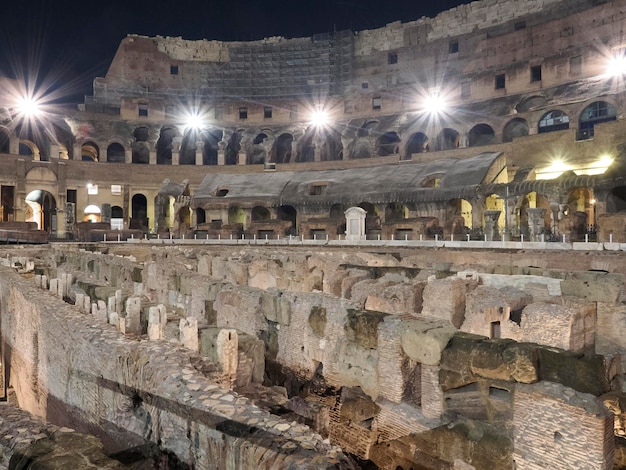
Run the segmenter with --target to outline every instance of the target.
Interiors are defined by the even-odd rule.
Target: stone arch
[[[248,164],[264,164],[270,162],[270,155],[268,155],[268,150],[266,142],[270,137],[266,132],[261,132],[256,135],[252,141],[248,159]]]
[[[34,160],[47,161],[49,160],[49,148],[50,142],[48,134],[46,131],[28,123],[16,125],[15,133],[19,138],[19,149],[20,155],[32,156]]]
[[[514,138],[524,137],[529,135],[529,127],[528,123],[525,119],[521,118],[514,118],[505,125],[503,129],[503,142],[512,142]]]
[[[50,233],[56,221],[56,200],[53,195],[53,194],[45,190],[38,189],[29,192],[25,198],[26,208],[25,222],[36,222],[39,230],[44,230]]]
[[[379,137],[376,142],[376,154],[379,156],[387,156],[397,154],[399,153],[399,145],[401,141],[399,136],[396,132],[390,131],[392,132],[386,132]]]
[[[451,221],[451,227],[446,227],[448,232],[451,233],[460,234],[463,230],[463,226],[471,230],[473,227],[473,211],[472,204],[465,199],[459,198],[448,201],[446,212],[446,222]]]
[[[544,133],[567,129],[569,128],[569,116],[565,112],[561,110],[556,109],[547,112],[542,115],[539,121],[538,126],[538,133]]]
[[[148,211],[147,204],[147,200],[146,196],[140,193],[138,193],[132,196],[131,203],[131,210],[130,229],[137,229],[147,231],[149,226]]]
[[[274,144],[273,153],[275,157],[275,163],[281,164],[282,163],[290,163],[292,159],[292,154],[293,142],[294,138],[292,134],[288,133],[284,133],[279,135]]]
[[[520,113],[525,112],[532,111],[530,110],[546,105],[547,101],[545,97],[538,95],[535,95],[524,98],[515,107],[516,111]]]
[[[225,153],[225,165],[236,165],[238,162],[239,154],[241,150],[241,143],[243,136],[244,131],[242,129],[238,129],[232,133],[230,138],[227,143]]]
[[[410,136],[406,146],[406,153],[407,159],[413,154],[421,153],[429,151],[429,140],[426,134],[422,132],[416,132]]]
[[[117,142],[112,142],[107,148],[107,162],[112,163],[125,163],[126,159],[126,153],[124,148],[121,144]]]
[[[149,128],[145,126],[140,126],[135,129],[133,133],[135,140],[132,146],[132,163],[139,164],[149,164],[150,156],[149,133]]]
[[[99,162],[99,146],[92,141],[85,141],[81,146],[81,160],[84,161]]]
[[[173,127],[169,126],[163,126],[160,131],[159,137],[156,144],[156,163],[160,165],[172,165],[173,143],[174,139],[177,134],[177,130]]]
[[[436,142],[436,150],[450,150],[458,148],[460,143],[460,136],[458,132],[454,129],[450,128],[443,128],[437,137]]]
[[[286,228],[284,235],[297,235],[298,231],[297,222],[297,210],[293,206],[289,205],[278,206],[277,213],[277,218],[282,221],[286,221],[291,222],[291,227]]]
[[[367,121],[356,131],[356,135],[350,144],[349,143],[348,153],[351,159],[365,158],[369,158],[374,154],[374,149],[372,145],[372,141],[370,137],[371,131],[378,123],[377,121]]]
[[[481,123],[476,125],[469,131],[468,138],[468,146],[473,147],[487,145],[494,143],[495,137],[495,133],[492,127],[485,123]]]
[[[551,222],[551,217],[550,202],[548,198],[541,194],[535,191],[531,191],[519,199],[516,210],[516,222],[522,234],[530,241],[530,229],[529,218],[527,209],[543,208],[547,210],[544,215],[544,227],[550,228]]]
[[[255,206],[251,212],[251,222],[258,222],[271,220],[271,214],[269,210],[265,207],[261,206]]]
[[[594,126],[601,123],[616,120],[617,116],[615,107],[606,101],[595,101],[584,108],[579,117],[579,128],[581,132],[585,134],[585,137],[592,137],[594,134]]]
[[[385,208],[385,222],[391,222],[406,219],[409,217],[409,208],[405,205],[401,203],[397,202],[393,202],[388,204]]]
[[[499,218],[498,216],[497,226],[500,231],[504,229],[505,225],[505,210],[504,199],[494,193],[488,195],[485,199],[485,210],[487,211],[496,210],[500,211]],[[483,215],[483,227],[485,226],[484,219]]]
[[[241,224],[244,228],[246,221],[246,213],[241,207],[237,206],[231,206],[228,210],[228,224],[231,225]]]
[[[20,139],[19,144],[19,155],[26,156],[32,156],[34,160],[46,160],[40,153],[38,145],[34,142],[30,140],[26,139]]]
[[[366,236],[375,237],[381,233],[381,226],[380,213],[378,209],[374,204],[367,202],[362,202],[356,206],[366,211],[366,217],[365,224]]]
[[[223,132],[221,129],[211,128],[202,134],[203,146],[203,165],[217,165],[218,161],[219,142],[223,139]]]
[[[606,213],[615,213],[623,211],[626,211],[626,186],[618,186],[611,189],[607,196],[606,201]]]
[[[200,134],[198,130],[194,128],[187,128],[184,134],[181,142],[181,146],[179,156],[179,165],[196,165],[196,157],[197,143],[200,138]]]

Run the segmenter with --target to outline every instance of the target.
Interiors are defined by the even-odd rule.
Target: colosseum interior
[[[395,22],[378,29],[240,42],[129,35],[122,41],[105,77],[94,78],[93,93],[78,106],[40,106],[36,114],[19,107],[24,91],[18,80],[0,79],[0,230],[0,469],[318,469],[449,470],[626,469],[626,93],[626,0],[480,0],[407,23]]]

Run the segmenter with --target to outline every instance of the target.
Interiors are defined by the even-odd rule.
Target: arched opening
[[[132,147],[132,163],[141,164],[149,164],[150,153],[148,140],[149,138],[149,129],[146,127],[139,127],[134,130],[133,136],[135,140]]]
[[[27,195],[25,200],[26,204],[26,209],[25,222],[35,222],[39,230],[44,230],[48,232],[56,231],[56,201],[53,195],[47,191],[43,190],[34,190]]]
[[[619,186],[612,189],[609,194],[607,198],[606,205],[606,209],[607,213],[615,213],[623,211],[626,211],[626,186]]]
[[[582,240],[585,234],[591,230],[595,229],[596,218],[595,207],[595,201],[592,189],[586,188],[576,188],[569,192],[567,202],[567,221],[564,227],[559,226],[562,231],[569,231],[569,235],[572,240]]]
[[[482,123],[478,124],[471,129],[468,136],[468,146],[473,147],[487,145],[494,143],[495,135],[494,130],[487,124]]]
[[[233,132],[230,138],[226,147],[225,154],[225,165],[236,165],[238,162],[238,157],[241,150],[241,141],[243,137],[243,130],[238,130]]]
[[[276,157],[276,163],[290,163],[292,158],[292,153],[293,135],[288,133],[282,134],[276,139],[274,153]]]
[[[34,160],[49,161],[49,151],[50,141],[47,134],[28,121],[16,126],[15,133],[20,139],[19,149],[20,155],[32,156]]]
[[[124,226],[124,212],[122,207],[118,206],[112,206],[111,209],[111,220],[110,218],[111,229],[116,230],[123,230]]]
[[[315,126],[310,126],[306,131],[304,135],[299,139],[297,145],[297,149],[296,162],[313,162],[315,159],[315,144],[314,140],[315,132]]]
[[[7,129],[3,127],[0,127],[0,153],[2,153],[6,154],[10,153],[10,135]]]
[[[285,229],[285,235],[297,235],[298,231],[297,222],[297,211],[293,206],[289,205],[286,205],[278,207],[277,214],[278,219],[282,221],[287,221],[291,223],[291,226]]]
[[[116,142],[117,143],[112,143],[108,146],[107,151],[107,162],[112,163],[125,163],[125,149],[121,144]]]
[[[415,132],[410,138],[407,144],[406,151],[406,155],[409,160],[411,155],[425,152],[429,151],[429,140],[426,134],[419,132]]]
[[[485,203],[485,211],[492,211],[496,210],[500,211],[499,217],[496,225],[499,232],[503,231],[505,227],[505,212],[504,199],[495,194],[491,194],[486,198]],[[483,227],[486,225],[483,219]]]
[[[387,205],[385,209],[385,221],[390,222],[399,221],[408,218],[409,214],[409,208],[402,204],[397,202],[394,202]]]
[[[171,165],[172,163],[173,140],[176,134],[176,130],[171,127],[162,127],[156,146],[157,158],[157,164],[162,165]]]
[[[332,221],[337,224],[337,229],[336,234],[341,235],[345,234],[346,230],[346,224],[345,207],[341,204],[333,204],[330,208],[329,212],[329,216]]]
[[[261,206],[257,206],[252,209],[251,216],[251,221],[253,222],[257,222],[268,221],[271,219],[271,215],[270,211],[266,208]]]
[[[90,204],[86,206],[83,212],[84,213],[83,222],[89,222],[93,223],[97,222],[101,222],[102,218],[102,213],[101,208],[94,204]]]
[[[616,110],[611,104],[604,101],[598,101],[593,103],[592,103],[583,110],[580,117],[580,125],[581,137],[584,138],[593,137],[594,133],[594,126],[601,123],[616,120]]]
[[[553,110],[544,114],[541,118],[538,125],[538,133],[544,133],[562,130],[569,128],[569,118],[567,114],[560,110]]]
[[[20,139],[19,146],[19,155],[33,157],[34,160],[45,160],[40,153],[39,148],[35,143],[29,140],[24,139]]]
[[[269,136],[265,133],[258,133],[252,142],[252,146],[249,157],[249,164],[263,164],[270,161],[270,155],[268,155],[268,147],[265,143]]]
[[[382,156],[387,156],[397,154],[399,153],[399,144],[401,140],[396,132],[387,132],[378,138],[376,145],[376,151],[377,155]]]
[[[196,222],[197,225],[204,224],[206,223],[206,212],[204,209],[200,208],[196,208],[195,210]]]
[[[191,209],[187,206],[185,206],[180,208],[180,209],[176,215],[177,228],[179,237],[186,234],[191,226]]]
[[[444,177],[444,173],[438,173],[429,175],[422,181],[421,186],[424,188],[437,188],[439,187],[441,183],[441,179]]]
[[[546,105],[547,100],[543,96],[535,95],[526,98],[521,101],[515,108],[518,112],[526,112],[538,107]]]
[[[366,237],[369,239],[376,239],[381,233],[381,226],[380,215],[378,209],[372,204],[367,202],[364,202],[357,205],[366,211],[365,229],[366,233]]]
[[[374,150],[372,147],[372,143],[370,139],[371,130],[379,123],[376,121],[370,121],[363,124],[357,131],[356,136],[350,144],[348,151],[350,158],[358,159],[359,158],[368,158],[372,156]]]
[[[529,135],[529,128],[528,124],[526,120],[521,118],[515,118],[508,122],[505,126],[503,130],[503,142],[512,142],[514,138],[524,137]]]
[[[196,158],[197,142],[199,138],[199,132],[195,129],[191,128],[186,130],[181,142],[181,146],[179,156],[179,165],[196,165]]]
[[[550,203],[548,199],[535,191],[533,191],[526,194],[520,201],[516,216],[517,222],[520,232],[529,241],[531,234],[529,217],[527,209],[542,208],[546,209],[544,216],[544,222],[545,231],[549,231],[551,228],[551,216]]]
[[[99,162],[99,148],[95,143],[91,142],[85,142],[81,147],[81,160],[84,161]]]
[[[437,135],[436,148],[438,150],[448,150],[455,149],[459,147],[460,139],[459,133],[455,129],[449,128],[445,128]]]
[[[136,194],[132,197],[131,204],[131,210],[130,229],[137,229],[145,231],[148,231],[149,223],[147,209],[147,198],[142,194]]]
[[[223,131],[221,130],[212,128],[205,133],[203,140],[204,143],[203,148],[203,165],[217,165],[218,161],[218,157],[219,143],[223,137]]]
[[[231,225],[240,224],[245,227],[246,218],[246,214],[244,210],[237,206],[233,206],[229,208],[228,215],[228,224]]]
[[[470,230],[473,228],[472,213],[472,206],[470,202],[464,199],[452,199],[448,202],[446,214],[446,222],[450,221],[452,225],[449,229],[449,232],[458,234],[464,231],[463,228],[466,228]]]

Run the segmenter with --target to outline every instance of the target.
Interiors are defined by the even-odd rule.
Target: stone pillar
[[[493,241],[499,239],[498,226],[497,224],[501,211],[497,210],[485,210],[484,213],[485,227],[484,232],[486,236],[486,241]]]
[[[82,145],[78,143],[73,145],[73,160],[76,160],[81,161],[82,159]]]
[[[156,165],[157,161],[157,155],[156,150],[150,150],[149,153],[149,164],[152,165]]]
[[[238,334],[236,330],[232,329],[222,329],[219,333],[216,340],[216,345],[218,361],[222,368],[225,378],[230,382],[231,386],[235,381],[237,376],[238,360]]]
[[[129,150],[125,150],[125,163],[129,164],[132,163],[132,155],[133,153],[132,148]]]
[[[196,318],[190,317],[186,317],[188,318],[181,319],[179,324],[180,334],[180,340],[184,347],[196,352],[199,350],[198,331],[198,323]]]
[[[131,297],[126,300],[126,307],[125,309],[126,315],[124,319],[125,327],[125,333],[128,334],[141,335],[141,322],[140,318],[141,310],[141,299],[138,297]]]
[[[99,320],[106,322],[108,322],[108,319],[107,306],[105,302],[101,300],[98,300],[98,302],[92,304],[92,314]]]
[[[153,307],[149,307],[148,330],[148,336],[150,340],[156,340],[164,338],[164,332],[165,326],[167,322],[167,313],[164,305],[160,304],[160,305]]]
[[[439,419],[443,413],[443,393],[439,385],[439,376],[440,366],[434,366],[422,365],[421,378],[422,404],[422,411],[424,416],[431,419]]]
[[[202,166],[203,164],[203,150],[204,144],[202,141],[198,141],[197,143],[196,141],[195,160],[195,165],[198,166]]]
[[[247,155],[243,152],[239,152],[237,158],[237,164],[240,165],[246,165],[247,161]]]
[[[217,158],[217,165],[220,166],[224,166],[225,164],[225,152],[221,147],[218,151]]]
[[[178,151],[172,151],[172,165],[174,165],[178,166],[180,163],[180,152]]]
[[[531,241],[541,241],[541,234],[543,233],[545,226],[545,216],[546,208],[527,208],[529,230],[530,232],[530,237]]]

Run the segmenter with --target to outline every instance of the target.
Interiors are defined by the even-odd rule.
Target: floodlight
[[[422,105],[423,105],[423,110],[428,113],[434,115],[442,113],[446,110],[447,106],[446,100],[444,98],[439,92],[434,92],[424,97]]]
[[[16,107],[19,112],[23,115],[29,117],[33,117],[38,115],[41,110],[40,105],[37,100],[31,97],[25,96],[19,99]]]
[[[318,126],[318,127],[327,125],[329,122],[329,118],[328,113],[322,110],[317,110],[312,113],[311,118],[311,122],[314,126]]]
[[[618,77],[626,75],[626,55],[620,52],[614,55],[608,60],[607,67],[607,75],[610,77]]]

